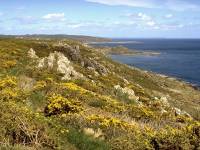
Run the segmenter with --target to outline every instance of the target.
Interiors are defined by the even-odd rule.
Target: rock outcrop
[[[168,101],[167,97],[161,97],[160,100],[164,106],[165,107],[170,107],[170,105]]]
[[[99,129],[95,131],[94,129],[90,128],[84,128],[83,131],[83,133],[89,136],[93,136],[91,137],[96,138],[104,139],[104,135],[101,129],[97,128]]]
[[[67,56],[67,58],[71,61],[80,63],[82,67],[84,67],[90,70],[96,71],[95,72],[95,74],[106,75],[110,72],[108,70],[106,67],[95,60],[91,58],[86,58],[81,56],[80,50],[80,46],[78,45],[76,45],[72,46],[62,42],[60,42],[56,44],[53,44],[53,49],[56,51],[61,52]]]
[[[191,118],[192,118],[190,114],[185,111],[182,111],[181,109],[171,106],[169,102],[168,101],[167,97],[162,96],[161,98],[155,97],[154,96],[154,100],[159,101],[160,101],[162,105],[161,108],[161,113],[165,113],[168,112],[164,109],[167,108],[171,108],[174,112],[176,116],[181,116],[179,115],[184,116]]]
[[[93,70],[97,72],[101,75],[107,75],[109,72],[108,68],[107,70],[106,67],[99,63],[97,61],[90,58],[89,59],[85,59],[84,62],[84,67],[89,68],[87,69]]]
[[[178,108],[175,107],[173,108],[175,112],[175,115],[181,115],[186,116],[191,118],[191,115],[185,111],[183,111]]]
[[[31,48],[28,52],[28,57],[32,58],[33,59],[38,59],[40,57],[37,56],[35,51]]]
[[[47,69],[51,70],[56,71],[59,73],[63,74],[62,80],[69,80],[73,79],[84,78],[84,76],[80,73],[76,71],[75,70],[72,65],[68,58],[66,57],[65,56],[63,53],[59,52],[50,53],[48,57],[40,58],[36,55],[34,50],[32,49],[30,49],[30,51],[28,53],[31,58],[37,58],[38,65],[37,68],[42,69]]]
[[[140,102],[138,101],[139,99],[139,97],[135,95],[135,92],[131,89],[127,87],[123,88],[119,85],[114,86],[115,89],[120,91],[124,94],[127,94],[129,99],[132,99],[136,101],[136,102]]]
[[[63,53],[67,56],[69,60],[73,61],[77,61],[81,62],[82,58],[80,53],[80,49],[79,45],[77,45],[73,46],[73,47],[67,44],[60,42],[58,44],[54,44],[53,47],[55,50]]]

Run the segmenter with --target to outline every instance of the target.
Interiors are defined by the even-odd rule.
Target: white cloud
[[[200,4],[196,2],[192,1],[180,0],[146,0],[86,0],[84,1],[96,3],[113,6],[120,6],[118,5],[125,6],[135,7],[150,8],[154,8],[169,9],[177,11],[193,10],[198,11],[200,7]]]
[[[121,5],[125,6],[140,7],[153,8],[157,7],[154,2],[156,0],[85,0],[88,2],[98,3],[108,5],[114,6]]]
[[[3,14],[4,13],[0,12],[0,16],[3,16]]]
[[[72,24],[67,24],[67,27],[72,28],[78,28],[85,27],[87,25],[80,23],[76,23]]]
[[[87,21],[83,22],[69,22],[66,24],[68,28],[73,28],[73,29],[77,28],[92,27],[92,28],[95,27],[101,27],[105,25],[105,22],[104,24],[100,22],[95,22],[91,21],[85,22]]]
[[[173,17],[173,14],[167,14],[166,13],[165,18],[169,18],[168,19]]]
[[[151,20],[153,19],[149,16],[143,13],[138,13],[138,16],[140,19],[146,21]]]
[[[153,21],[150,21],[146,23],[148,24],[146,25],[151,26],[155,26],[157,24]]]
[[[136,21],[134,23],[142,26],[153,27],[155,27],[157,24],[153,17],[144,13],[141,12],[137,14],[127,14],[126,16],[130,18],[131,20]]]
[[[65,18],[65,14],[63,13],[51,13],[53,14],[48,14],[43,16],[42,18],[46,20],[53,21],[65,21],[66,19]]]
[[[190,11],[195,10],[193,11],[198,11],[200,10],[200,6],[199,4],[195,4],[191,2],[193,1],[178,0],[168,0],[165,5],[166,7],[166,8],[176,11],[184,11],[188,10]]]
[[[144,13],[140,12],[136,14],[135,13],[131,14],[126,14],[125,16],[130,18],[132,20],[137,20],[144,21],[148,21],[152,20],[152,17]]]
[[[161,28],[159,26],[155,26],[154,25],[153,29],[157,30]]]
[[[134,21],[134,27],[136,24],[138,28],[148,29],[161,30],[174,30],[185,27],[185,25],[178,22],[170,23],[166,21],[167,22],[159,22],[159,20],[157,20],[152,16],[145,13],[139,12],[141,13],[134,14],[136,13],[130,14],[131,13],[124,15],[130,19],[130,21]],[[165,17],[168,18],[172,18],[173,16],[173,14],[166,14]]]

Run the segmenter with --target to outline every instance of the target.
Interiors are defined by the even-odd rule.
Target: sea
[[[200,87],[200,39],[113,39],[113,41],[111,42],[98,43],[92,44],[98,46],[106,46],[113,47],[121,45],[122,46],[139,51],[153,52],[160,53],[160,55],[137,55],[133,56],[117,55],[111,55],[112,59],[131,66],[137,67],[141,69],[150,71],[178,78],[194,85]]]

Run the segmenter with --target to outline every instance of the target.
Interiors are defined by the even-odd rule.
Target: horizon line
[[[89,35],[79,34],[64,34],[60,33],[56,34],[49,34],[45,33],[39,34],[35,33],[31,34],[27,33],[28,34],[0,34],[0,36],[29,36],[38,35],[38,36],[42,35],[53,36],[57,35],[60,36],[58,35],[74,36],[83,36],[88,37],[101,38],[116,39],[200,39],[200,37],[118,37],[102,36]]]

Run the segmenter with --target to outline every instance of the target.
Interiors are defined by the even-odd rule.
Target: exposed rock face
[[[79,45],[76,45],[75,48],[77,51],[80,51],[80,49]]]
[[[36,55],[35,51],[31,48],[28,52],[28,57],[33,58],[31,59],[36,59],[40,58]]]
[[[123,80],[125,84],[129,84],[129,81],[124,78],[123,79]]]
[[[188,117],[192,118],[191,117],[191,115],[185,111],[180,110],[179,108],[173,107],[172,107],[168,101],[168,98],[164,96],[160,97],[162,98],[154,97],[154,100],[159,101],[160,101],[162,105],[161,109],[161,113],[163,113],[168,112],[164,109],[167,108],[171,108],[174,112],[176,116],[182,115]]]
[[[117,90],[119,90],[123,93],[128,95],[130,100],[131,99],[132,99],[136,101],[137,103],[139,99],[139,97],[135,95],[135,92],[131,89],[127,87],[123,88],[119,85],[117,85],[113,87]]]
[[[67,55],[68,58],[72,61],[80,61],[80,63],[82,59],[80,53],[80,49],[79,45],[77,45],[73,47],[67,44],[60,42],[58,44],[54,44],[53,46],[55,50],[62,52]]]
[[[167,99],[167,97],[161,97],[160,100],[165,107],[170,107],[170,105]]]
[[[107,75],[109,71],[103,65],[99,63],[95,60],[91,58],[83,58],[81,55],[80,51],[80,47],[79,45],[71,46],[67,44],[60,42],[58,44],[54,44],[53,47],[55,51],[58,51],[64,53],[70,61],[72,61],[79,62],[81,65],[82,66],[89,69],[97,72],[101,75]]]
[[[80,78],[84,78],[85,77],[81,74],[75,71],[71,63],[65,55],[59,52],[53,52],[55,53],[50,53],[48,57],[40,58],[38,60],[38,65],[37,67],[41,69],[45,68],[48,69],[57,71],[59,73],[63,74],[62,80],[68,80]],[[31,52],[27,52],[35,54],[34,53],[32,49]]]
[[[104,139],[104,135],[101,129],[98,129],[96,132],[94,129],[90,128],[84,128],[83,131],[83,133],[89,136],[91,136],[95,138],[99,138]]]
[[[107,75],[109,73],[108,69],[107,69],[101,64],[94,60],[90,58],[89,59],[85,59],[84,62],[85,63],[84,66],[89,69],[91,70],[95,70],[96,71],[100,74],[103,75]]]
[[[175,112],[175,115],[183,115],[191,118],[191,115],[185,111],[182,111],[178,108],[175,107],[173,108]]]
[[[160,111],[162,113],[160,114],[167,113],[167,111],[163,108],[162,107]]]
[[[80,51],[79,46],[76,46],[74,50],[74,48],[70,48],[69,51],[69,55],[72,61],[80,61],[81,59]]]

